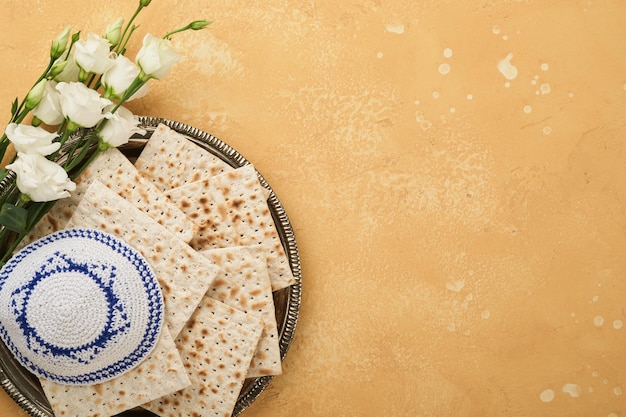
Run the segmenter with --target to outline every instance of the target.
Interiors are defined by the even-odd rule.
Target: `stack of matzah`
[[[60,229],[74,227],[100,229],[121,238],[140,252],[151,265],[162,288],[165,308],[165,327],[152,354],[134,369],[112,380],[93,386],[62,385],[42,379],[41,384],[56,416],[111,416],[138,406],[145,408],[160,416],[229,416],[232,412],[245,378],[281,374],[281,362],[272,292],[293,285],[295,281],[267,204],[267,190],[260,183],[252,165],[235,169],[164,125],[159,125],[133,166],[119,150],[113,149],[101,154],[79,179],[77,189],[71,198],[59,201],[27,238],[26,243]]]

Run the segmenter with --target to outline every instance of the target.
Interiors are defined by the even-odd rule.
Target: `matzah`
[[[137,367],[114,379],[100,384],[83,386],[73,385],[63,385],[43,379],[39,380],[56,417],[109,417],[139,406],[144,403],[188,387],[191,383],[179,354],[176,346],[169,332],[163,329],[156,346],[147,359],[140,363]]]
[[[175,337],[192,314],[206,292],[216,275],[217,269],[211,262],[146,215],[98,181],[94,181],[87,190],[69,222],[67,227],[88,227],[105,231],[126,241],[144,256],[153,269],[163,290],[165,309],[165,319],[173,338]]]
[[[237,169],[179,187],[164,193],[200,227],[198,233],[189,244],[197,250],[215,249],[234,246],[262,246],[266,254],[270,280],[274,291],[284,288],[296,282],[292,272],[264,194],[264,190],[252,165],[247,165]]]
[[[188,370],[191,386],[180,391],[143,405],[143,407],[162,417],[229,417],[232,413],[245,379],[247,369],[262,331],[262,323],[252,315],[246,314],[209,297],[205,297],[197,310],[178,337],[176,343],[184,363]]]
[[[184,136],[160,123],[153,133],[135,163],[137,170],[158,188],[163,191],[178,187],[187,183],[192,182],[224,172],[234,170],[231,166],[216,156],[188,140]]]
[[[256,316],[262,320],[264,324],[263,333],[253,357],[247,374],[247,378],[281,374],[282,370],[275,309],[265,256],[261,248],[247,246],[209,250],[200,252],[209,258],[219,269],[216,277],[208,291],[207,295],[232,307]]]
[[[39,221],[19,246],[24,246],[30,242],[64,228],[88,187],[96,178],[124,198],[131,202],[149,216],[172,232],[176,234],[187,243],[197,231],[196,226],[150,182],[140,175],[132,163],[116,148],[111,148],[98,156],[79,177],[76,181],[76,190],[67,198],[58,200],[48,213]]]

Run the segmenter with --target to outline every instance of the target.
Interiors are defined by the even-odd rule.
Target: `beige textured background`
[[[285,371],[244,414],[249,417],[310,416],[571,416],[626,417],[626,125],[626,3],[622,0],[502,0],[223,1],[155,0],[140,18],[141,30],[160,35],[197,17],[216,20],[207,31],[178,35],[174,41],[186,57],[169,78],[153,85],[152,94],[132,108],[137,113],[174,119],[213,133],[243,153],[265,175],[284,205],[296,230],[304,274],[302,308],[295,340],[285,362]],[[85,1],[4,0],[0,5],[0,114],[8,118],[11,99],[24,93],[45,63],[50,40],[67,24],[97,33],[118,16],[129,16],[136,3],[127,0]],[[2,393],[0,404],[3,416],[16,417],[24,414]],[[551,402],[540,399],[545,389],[555,392]]]

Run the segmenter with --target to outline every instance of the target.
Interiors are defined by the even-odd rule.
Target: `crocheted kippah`
[[[107,233],[90,229],[67,229],[47,236],[27,246],[13,256],[0,272],[0,337],[22,365],[38,376],[64,384],[82,385],[100,383],[120,375],[136,366],[151,352],[157,341],[163,324],[163,297],[157,280],[150,266],[138,252],[123,241]]]

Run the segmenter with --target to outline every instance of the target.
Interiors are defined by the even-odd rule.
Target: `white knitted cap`
[[[138,365],[154,348],[163,324],[163,297],[157,280],[150,266],[138,252],[123,241],[109,234],[97,230],[76,228],[64,230],[45,237],[27,246],[12,257],[0,271],[0,337],[22,365],[38,376],[63,384],[83,385],[104,382],[122,374]]]

